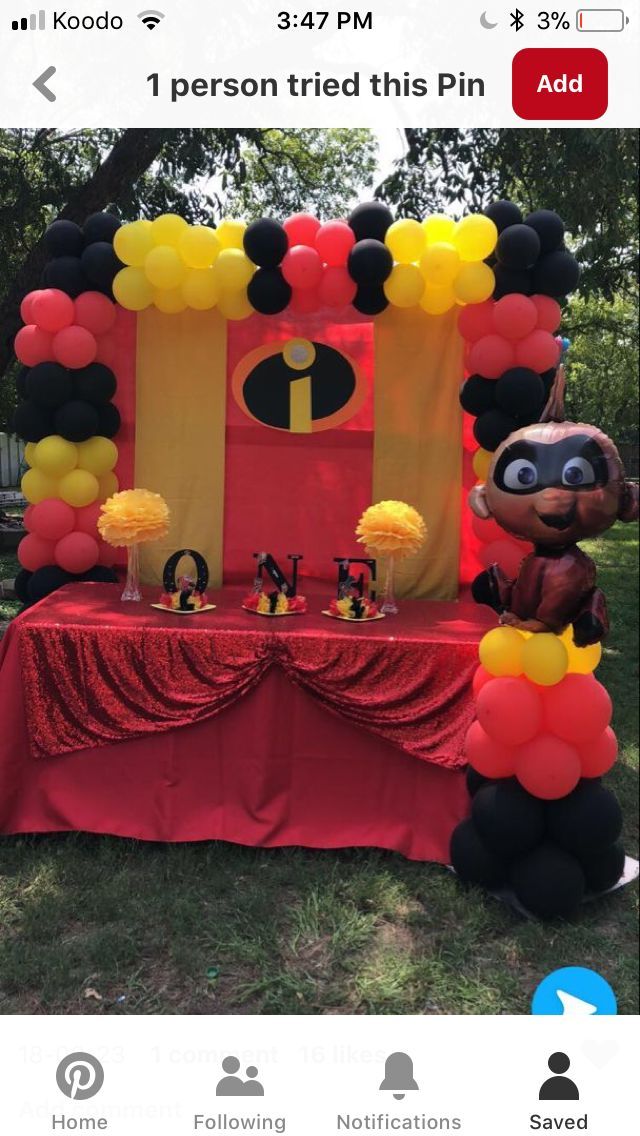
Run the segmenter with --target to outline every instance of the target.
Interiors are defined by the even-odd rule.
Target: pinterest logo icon
[[[101,1090],[104,1080],[104,1070],[99,1060],[91,1054],[79,1052],[67,1055],[60,1063],[56,1072],[56,1081],[61,1092],[71,1099],[82,1101],[93,1097]]]

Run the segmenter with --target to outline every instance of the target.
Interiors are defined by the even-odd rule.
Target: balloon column
[[[17,379],[19,402],[14,417],[14,431],[27,442],[25,457],[29,467],[22,480],[22,490],[29,504],[24,519],[27,534],[18,547],[18,556],[22,569],[16,581],[16,592],[24,602],[35,602],[70,580],[113,580],[113,552],[100,538],[96,527],[101,503],[119,488],[114,469],[119,454],[113,439],[120,427],[120,415],[112,400],[117,384],[110,366],[110,336],[118,314],[110,287],[120,265],[112,246],[120,223],[114,215],[99,213],[89,218],[82,229],[71,221],[56,220],[47,231],[44,241],[52,257],[43,274],[43,287],[27,295],[20,306],[24,325],[16,336],[14,350],[23,367]]]

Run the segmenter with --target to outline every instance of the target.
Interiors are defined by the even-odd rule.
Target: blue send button
[[[617,1014],[617,1003],[613,990],[605,979],[595,971],[581,967],[567,967],[556,970],[544,978],[534,993],[531,1009],[533,1015],[589,1016]]]

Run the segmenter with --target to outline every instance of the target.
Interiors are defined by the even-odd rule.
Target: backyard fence
[[[16,437],[0,431],[0,489],[14,488],[20,485],[20,481],[25,468],[24,453],[24,443]]]

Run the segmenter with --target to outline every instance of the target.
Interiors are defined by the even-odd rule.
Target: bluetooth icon
[[[515,11],[510,13],[511,21],[511,27],[515,29],[517,32],[521,30],[524,25],[524,13],[517,7]]]

